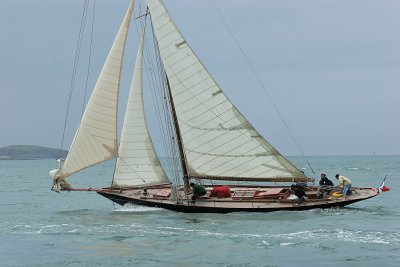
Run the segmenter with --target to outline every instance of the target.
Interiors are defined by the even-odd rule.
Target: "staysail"
[[[307,177],[264,139],[226,97],[221,89],[200,61],[175,25],[166,8],[161,0],[147,0],[161,57],[170,85],[181,132],[185,154],[190,176],[202,178],[223,179],[232,179],[255,180],[270,178],[275,181],[308,181]]]
[[[132,82],[127,105],[121,137],[121,141],[119,149],[119,155],[117,159],[112,187],[124,187],[146,185],[161,184],[170,183],[161,165],[154,148],[147,126],[144,107],[142,85],[142,62],[144,43],[144,27],[143,30],[137,55]]]
[[[135,0],[132,0],[127,11],[114,42],[103,67],[87,105],[79,126],[66,159],[62,167],[60,177],[65,178],[80,170],[112,158],[117,155],[118,146],[117,141],[117,118],[119,89],[122,64],[127,34],[129,27]]]

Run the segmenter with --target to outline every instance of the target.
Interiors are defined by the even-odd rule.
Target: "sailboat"
[[[208,212],[225,213],[239,211],[262,212],[281,210],[302,210],[343,206],[377,196],[380,191],[376,188],[361,188],[353,187],[349,196],[331,193],[320,198],[317,193],[319,187],[313,185],[314,179],[307,176],[279,152],[258,132],[225,95],[222,90],[192,49],[177,27],[162,0],[147,0],[147,12],[142,16],[150,19],[155,41],[154,46],[159,58],[161,82],[163,87],[163,101],[168,108],[163,107],[170,129],[170,150],[178,156],[168,164],[172,170],[167,174],[155,150],[147,124],[144,106],[142,75],[145,40],[145,28],[142,29],[120,141],[117,136],[118,106],[122,64],[127,36],[135,1],[132,0],[126,13],[84,112],[67,156],[65,160],[57,160],[58,168],[49,172],[53,180],[52,191],[94,191],[116,203],[123,205],[129,203],[184,212]],[[67,179],[71,175],[102,162],[117,158],[111,186],[102,188],[73,188]],[[292,184],[301,185],[308,198],[304,201],[293,198]],[[206,192],[201,196],[194,196],[191,187],[191,182],[202,185]],[[228,194],[214,194],[216,188],[228,188]]]

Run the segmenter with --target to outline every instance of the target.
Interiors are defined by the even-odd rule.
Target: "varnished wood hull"
[[[279,199],[269,198],[271,199],[256,198],[240,199],[231,197],[229,198],[215,198],[211,197],[197,199],[193,204],[189,195],[179,203],[166,197],[164,198],[153,195],[155,189],[149,189],[148,194],[143,195],[143,189],[136,189],[118,190],[106,188],[104,189],[96,190],[97,193],[121,205],[129,203],[151,207],[157,207],[180,212],[191,213],[226,213],[243,211],[250,212],[268,212],[286,210],[306,210],[322,208],[341,207],[377,196],[379,194],[379,190],[375,188],[353,188],[353,194],[345,198],[341,197],[330,197],[323,199],[311,199],[308,201],[302,201],[283,199]],[[171,188],[164,188],[159,190],[168,190]]]

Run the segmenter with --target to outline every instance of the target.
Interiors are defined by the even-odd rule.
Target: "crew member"
[[[343,196],[347,196],[350,192],[350,191],[352,184],[351,180],[348,178],[344,176],[337,174],[335,175],[336,179],[338,179],[339,183],[339,185],[342,189],[343,190],[342,192]]]
[[[205,195],[207,192],[207,191],[204,186],[200,185],[201,184],[190,183],[190,187],[192,188],[192,202],[194,203],[198,197]]]
[[[317,193],[317,198],[325,198],[325,196],[329,194],[333,189],[335,187],[333,187],[334,185],[332,181],[325,176],[327,175],[323,173],[322,175],[321,173],[321,178],[319,182],[320,187],[317,190],[316,195]]]

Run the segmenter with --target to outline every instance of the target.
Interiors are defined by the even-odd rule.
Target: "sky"
[[[400,87],[400,0],[286,0],[203,0],[164,0],[166,5],[182,33],[228,97],[262,135],[284,155],[299,155],[300,151],[291,137],[265,92],[272,98],[275,106],[305,155],[400,155]],[[0,8],[0,147],[18,144],[46,146],[60,149],[76,46],[84,0],[40,1],[16,0],[1,0]],[[91,91],[128,5],[129,0],[97,0],[88,90]],[[63,148],[69,149],[81,112],[89,54],[90,31],[87,29],[80,59]],[[136,27],[131,27],[127,56],[125,63],[121,88],[128,88],[136,50]],[[150,130],[157,128],[150,122]],[[127,94],[123,93],[122,105]],[[153,139],[159,134],[155,131]]]

